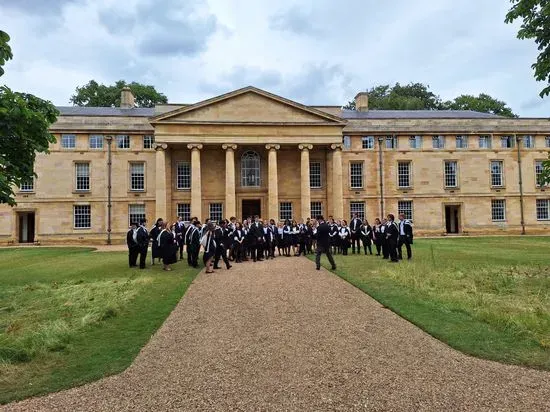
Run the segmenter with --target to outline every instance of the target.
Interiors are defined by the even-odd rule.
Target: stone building
[[[202,219],[259,214],[266,219],[304,218],[320,214],[349,219],[352,211],[370,220],[387,213],[403,212],[413,220],[417,234],[442,235],[456,233],[472,234],[505,233],[548,233],[550,226],[550,190],[537,184],[537,175],[550,150],[550,122],[546,119],[520,118],[513,119],[469,111],[399,111],[369,110],[366,92],[356,96],[357,111],[349,111],[333,106],[306,106],[252,87],[247,87],[194,104],[170,104],[149,108],[134,108],[133,97],[129,89],[123,90],[120,108],[59,107],[61,114],[50,130],[57,138],[48,155],[38,154],[35,167],[37,178],[18,189],[16,207],[0,206],[0,243],[106,242],[109,229],[113,242],[123,242],[130,221],[146,216],[150,225],[158,216],[172,221],[179,215],[186,221],[193,215]]]

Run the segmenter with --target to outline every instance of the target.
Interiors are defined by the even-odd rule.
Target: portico
[[[202,221],[211,215],[227,217],[242,215],[246,208],[259,208],[263,218],[279,220],[284,217],[299,219],[310,217],[312,201],[318,202],[324,213],[343,217],[341,138],[344,124],[340,118],[251,87],[249,87],[190,106],[180,107],[155,117],[151,122],[155,128],[156,151],[156,212],[158,216],[175,216],[181,205],[189,205],[191,216],[196,216]],[[179,187],[169,182],[179,182],[179,173],[188,167],[190,185]],[[315,162],[315,170],[323,184],[312,189],[310,179],[311,162]]]

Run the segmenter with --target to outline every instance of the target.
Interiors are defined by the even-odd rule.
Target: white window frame
[[[364,167],[364,162],[360,161],[353,161],[349,163],[349,180],[350,188],[353,189],[363,189],[364,185],[363,179]],[[360,170],[360,174],[357,173],[357,170],[354,170],[354,166],[359,166]],[[357,181],[358,180],[353,181],[355,180],[353,179],[360,179],[360,186]]]
[[[190,203],[178,203],[177,206],[177,216],[181,217],[184,222],[189,222],[191,218],[191,207]]]
[[[146,192],[146,162],[137,162],[131,161],[133,162],[129,162],[129,187],[131,192]],[[142,178],[143,188],[138,188],[133,184],[138,182],[139,175],[136,173],[134,177],[134,172],[133,168],[137,166],[142,166]]]
[[[154,149],[154,144],[155,142],[154,135],[143,135],[143,149],[145,150]]]
[[[436,135],[432,136],[432,148],[435,149],[440,150],[445,148],[445,136],[443,135]]]
[[[506,220],[506,200],[504,199],[491,199],[491,217],[493,222],[505,222]],[[495,212],[496,214],[497,211],[500,215],[496,216]]]
[[[219,222],[224,219],[223,212],[223,203],[221,202],[211,202],[213,203],[209,203],[209,216],[210,220],[220,223]]]
[[[545,136],[545,146],[546,148],[550,148],[550,136]]]
[[[505,185],[504,165],[504,161],[499,159],[494,159],[490,161],[490,181],[491,187],[500,188],[504,187]],[[500,164],[500,170],[498,174],[494,172],[493,165]],[[496,176],[499,175],[500,177],[500,184],[495,184],[495,176]]]
[[[422,149],[423,136],[421,135],[415,135],[409,137],[409,145],[411,149],[417,149],[415,150]]]
[[[544,187],[548,187],[548,183],[543,185],[539,182],[541,174],[544,168],[543,163],[543,162],[547,160],[535,160],[534,168],[535,176],[535,186],[538,188]]]
[[[348,135],[344,135],[342,139],[342,141],[344,149],[349,150],[351,149],[351,137]]]
[[[129,226],[134,222],[139,225],[141,219],[146,219],[146,209],[145,204],[129,204],[128,207],[128,224]],[[134,219],[132,219],[132,216],[134,216]]]
[[[445,160],[444,163],[444,184],[445,188],[451,188],[449,189],[458,188],[459,186],[459,172],[458,161],[456,160]],[[454,185],[448,184],[450,173],[448,173],[448,165],[452,164],[453,163],[455,164],[454,177],[454,181],[455,181]]]
[[[455,139],[455,144],[457,149],[468,149],[468,135],[457,135]]]
[[[385,148],[389,150],[396,150],[398,147],[398,137],[396,136],[386,136],[385,139]]]
[[[492,147],[492,136],[490,135],[480,135],[478,141],[478,147],[481,149],[491,149]],[[482,144],[482,141],[486,143]]]
[[[100,134],[90,134],[89,137],[89,149],[94,150],[102,150],[104,146],[104,136]]]
[[[62,134],[61,137],[61,147],[64,149],[75,149],[76,147],[76,135],[74,134]]]
[[[318,215],[323,215],[322,201],[311,201],[310,204],[310,212],[311,218],[316,219]]]
[[[73,229],[91,229],[91,205],[73,205]],[[82,212],[87,210],[87,213],[82,213]],[[83,222],[82,219],[86,219]],[[86,223],[88,225],[82,225]],[[77,226],[77,222],[79,223]]]
[[[366,212],[366,208],[365,201],[350,201],[349,206],[349,212],[350,220],[352,219],[354,214],[356,213],[358,218],[362,220],[361,221],[365,220]]]
[[[187,161],[178,161],[176,164],[176,190],[191,190],[192,175],[191,168],[191,163]]]
[[[261,186],[261,157],[257,152],[250,150],[244,152],[241,156],[241,186],[249,188],[256,188]],[[252,175],[248,174],[252,172]]]
[[[74,162],[75,176],[75,191],[80,192],[89,192],[91,189],[91,167],[89,162]]]
[[[363,136],[361,141],[362,147],[362,149],[367,150],[373,150],[375,147],[375,137],[371,135],[367,135],[369,136]]]
[[[31,181],[22,181],[20,185],[19,190],[22,192],[34,192],[34,176],[32,176],[30,180]]]
[[[412,187],[412,161],[408,160],[401,160],[397,162],[397,184],[398,188],[403,189]],[[401,173],[401,166],[406,164],[407,166],[407,173]],[[406,176],[406,177],[408,184],[406,185],[402,185],[401,182],[401,178]]]
[[[411,200],[399,200],[398,203],[398,214],[399,216],[402,212],[405,216],[405,219],[412,221],[413,219],[414,214],[413,209],[413,201]]]
[[[546,221],[550,220],[550,199],[536,199],[536,215],[537,221]],[[539,211],[544,211],[546,217],[539,217],[542,215],[539,215]]]
[[[313,189],[320,189],[322,186],[322,181],[321,162],[317,161],[310,161],[309,165],[310,183],[310,188]]]
[[[117,135],[116,138],[116,148],[118,149],[125,150],[130,149],[131,145],[130,139],[130,135]]]
[[[502,135],[501,137],[500,135],[501,147],[501,148],[506,149],[511,149],[515,147],[515,140],[513,135]],[[506,145],[505,142],[505,138],[506,140]]]
[[[292,202],[288,202],[282,201],[283,202],[279,202],[279,219],[283,221],[288,220],[292,220],[293,218],[293,206]]]
[[[528,148],[526,149],[534,148],[535,146],[535,136],[531,135],[523,135],[522,138],[523,148]]]

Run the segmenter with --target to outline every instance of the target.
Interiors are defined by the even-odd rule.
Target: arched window
[[[241,158],[241,185],[244,187],[260,187],[260,156],[256,152],[252,151],[246,151]]]

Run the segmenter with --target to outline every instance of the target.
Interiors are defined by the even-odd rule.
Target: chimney
[[[368,110],[368,93],[366,92],[361,92],[356,95],[354,101],[355,99],[356,110],[360,112],[367,112]]]
[[[135,104],[135,99],[130,87],[126,86],[122,88],[121,92],[121,96],[120,107],[125,109],[134,108]]]

